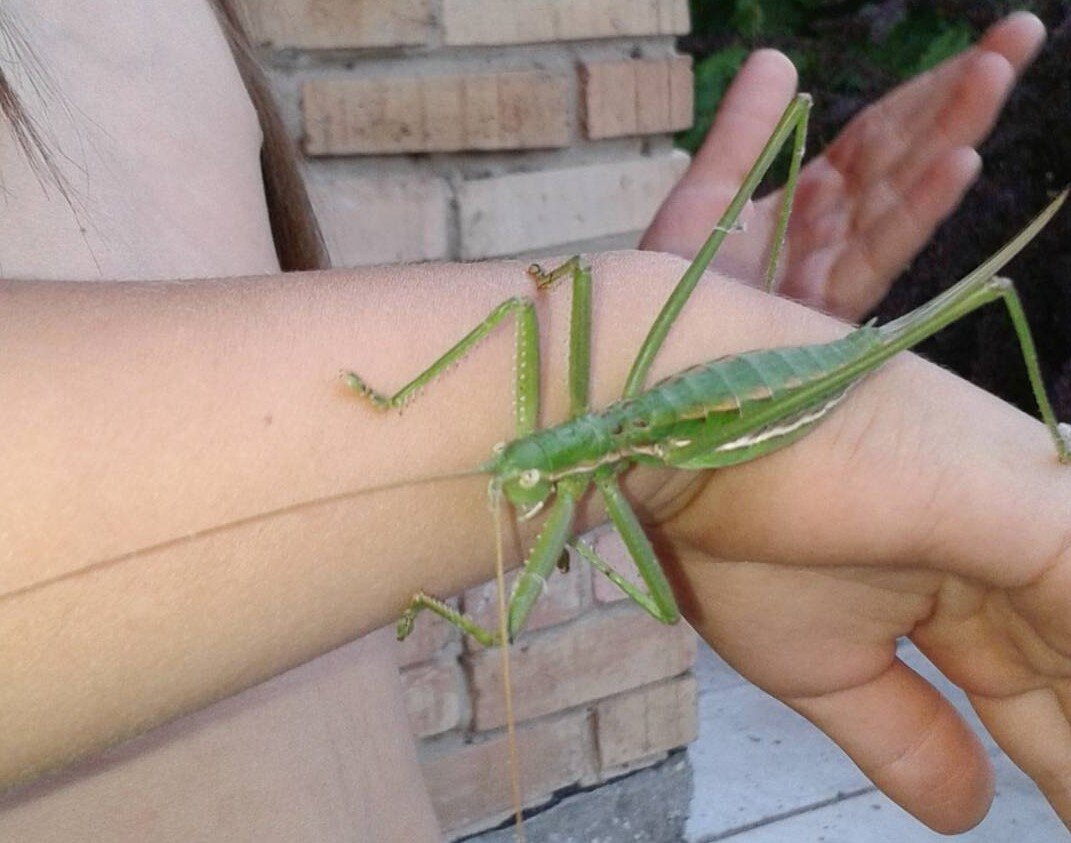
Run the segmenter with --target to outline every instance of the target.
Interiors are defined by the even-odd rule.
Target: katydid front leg
[[[532,301],[518,298],[504,302],[454,346],[393,395],[386,395],[371,389],[359,375],[351,372],[346,375],[346,384],[380,410],[400,409],[416,396],[418,390],[446,371],[450,365],[461,359],[505,318],[512,314],[517,316],[515,368],[515,430],[517,440],[533,432],[538,416],[539,363],[538,332]],[[576,502],[587,487],[587,480],[574,479],[557,485],[554,501],[511,595],[508,614],[508,634],[511,639],[521,630],[553,569],[563,554],[572,530]],[[573,296],[569,372],[572,417],[586,410],[588,389],[591,280],[590,271],[575,257],[548,273],[535,265],[528,269],[539,290],[568,275],[572,277]],[[396,623],[399,641],[408,636],[419,613],[429,609],[486,647],[502,644],[500,633],[484,628],[440,599],[419,591]],[[489,486],[492,506],[499,506],[503,488],[495,477]],[[541,504],[532,506],[530,514],[537,510]]]

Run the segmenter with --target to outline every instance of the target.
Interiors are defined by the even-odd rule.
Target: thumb
[[[925,680],[896,658],[884,671],[860,685],[810,698],[788,698],[783,700],[827,734],[887,796],[924,823],[942,834],[958,834],[976,825],[985,816],[993,796],[993,770],[980,743],[949,702]]]

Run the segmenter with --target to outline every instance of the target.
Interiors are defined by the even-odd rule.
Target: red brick
[[[529,632],[562,623],[577,616],[584,607],[584,584],[586,564],[573,554],[570,571],[565,574],[555,570],[548,579],[545,591],[535,604],[524,631]],[[492,581],[469,590],[464,595],[465,612],[486,628],[493,629],[498,628],[498,603],[496,582]],[[520,572],[516,570],[506,576],[507,597]],[[465,645],[473,646],[474,642],[467,640]]]
[[[581,65],[585,131],[588,138],[596,139],[629,135],[671,132],[689,127],[692,123],[693,93],[690,57],[682,57],[648,60],[631,59],[619,61],[586,62]]]
[[[443,0],[443,21],[445,42],[452,45],[529,43],[617,37],[685,34],[689,29],[688,5],[684,0],[507,0]]]
[[[458,726],[461,718],[463,685],[459,667],[454,662],[448,663],[432,662],[402,670],[401,675],[406,706],[414,735],[424,737],[442,733]]]
[[[572,624],[545,631],[511,647],[511,662],[515,716],[518,722],[602,698],[686,672],[694,662],[695,635],[687,625],[663,626],[638,608],[623,605],[585,615]],[[495,649],[471,654],[470,663],[475,729],[482,730],[498,728],[506,722],[501,684],[501,653]]]
[[[512,810],[507,741],[504,731],[491,738],[422,761],[422,771],[441,825],[453,836],[489,827],[508,817]],[[594,745],[591,721],[587,712],[574,712],[526,725],[518,730],[518,755],[522,778],[523,803],[527,806],[543,803],[557,789],[583,781],[592,781],[594,774]]]
[[[245,0],[248,27],[255,42],[280,48],[328,49],[406,46],[426,44],[433,27],[429,0],[267,0]]]
[[[394,154],[417,152],[538,148],[566,146],[569,141],[566,78],[541,71],[508,71],[493,73],[411,76],[394,75],[368,78],[331,77],[308,81],[302,89],[306,151],[311,155]]]
[[[644,687],[598,703],[595,709],[596,732],[601,772],[609,775],[691,742],[697,734],[696,683],[694,676],[689,675],[682,678]]]

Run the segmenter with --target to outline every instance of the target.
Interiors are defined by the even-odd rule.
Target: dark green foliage
[[[697,81],[710,86],[697,92],[697,120],[707,125],[732,71],[749,50],[773,46],[790,55],[800,72],[800,88],[816,97],[807,147],[811,155],[825,147],[855,113],[896,85],[963,49],[999,18],[1016,9],[1034,11],[1047,25],[1051,36],[1043,52],[1019,84],[991,138],[982,148],[985,170],[958,213],[944,225],[877,311],[884,322],[927,300],[986,257],[1040,209],[1056,190],[1071,183],[1071,0],[940,0],[924,3],[919,0],[715,0],[692,0],[693,33],[682,40],[681,48],[696,55]],[[1066,208],[1008,270],[1024,299],[1060,417],[1071,422],[1071,213]],[[1030,411],[1030,395],[1004,314],[982,312],[956,324],[926,345],[924,353]],[[703,136],[694,130],[681,136],[682,144],[691,149]]]

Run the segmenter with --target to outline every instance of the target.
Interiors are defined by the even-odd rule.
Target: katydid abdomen
[[[779,418],[775,424],[755,428],[752,419],[806,387],[818,385],[880,343],[877,329],[865,326],[834,342],[792,348],[759,350],[723,357],[679,372],[634,398],[621,399],[598,412],[591,412],[509,443],[487,468],[500,477],[526,476],[555,483],[563,477],[592,472],[601,467],[643,463],[688,467],[682,454],[701,452],[711,460],[702,467],[717,467],[747,461],[802,436],[836,404],[847,388],[840,386],[808,396],[802,409]]]

